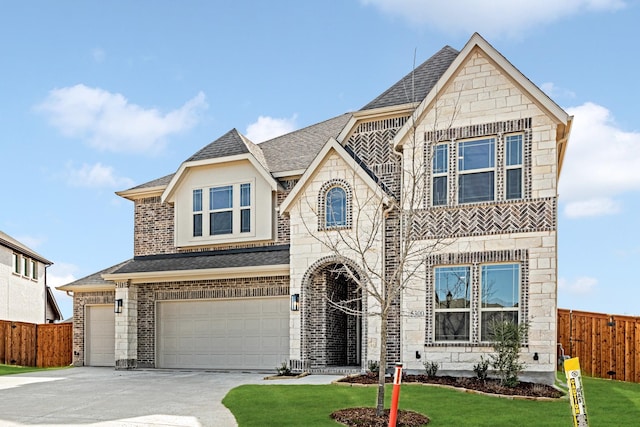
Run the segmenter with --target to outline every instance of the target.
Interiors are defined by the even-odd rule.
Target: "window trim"
[[[426,257],[424,263],[426,269],[425,286],[426,290],[425,297],[425,346],[429,347],[454,346],[476,347],[490,345],[492,342],[480,341],[480,311],[481,307],[480,280],[480,266],[496,264],[519,264],[519,293],[518,322],[527,322],[529,309],[529,251],[525,249],[512,249],[493,251],[433,254]],[[436,292],[435,279],[436,281],[435,271],[436,267],[455,267],[471,265],[471,282],[470,286],[471,292],[471,341],[448,340],[450,341],[435,340],[436,323],[435,322]],[[528,340],[522,344],[528,347]]]
[[[318,227],[318,231],[325,231],[351,229],[352,227],[352,191],[350,185],[345,181],[341,179],[333,179],[324,183],[318,193],[318,209],[317,207]],[[327,196],[328,192],[337,187],[341,188],[344,192],[345,196],[345,203],[344,224],[338,225],[327,224],[326,210]]]

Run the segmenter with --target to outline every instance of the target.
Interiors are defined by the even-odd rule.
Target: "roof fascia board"
[[[187,162],[183,162],[178,170],[171,180],[162,194],[161,199],[163,203],[172,200],[175,190],[187,169],[202,166],[210,166],[244,160],[248,160],[259,173],[270,185],[273,191],[277,191],[278,187],[278,183],[274,178],[255,157],[254,155],[249,152],[232,156],[221,157],[217,158],[200,160]]]
[[[236,267],[216,268],[192,270],[179,270],[148,272],[130,273],[114,273],[100,275],[105,280],[116,282],[129,281],[134,284],[153,282],[163,282],[181,280],[191,280],[214,279],[269,276],[284,275],[289,275],[290,271],[289,264],[280,264],[276,265],[254,266]],[[81,289],[86,289],[82,285]]]
[[[305,169],[297,169],[299,170],[295,170],[276,172],[272,174],[274,178],[278,178],[293,177],[291,178],[299,177],[303,175],[305,171]]]
[[[0,244],[12,250],[12,251],[20,254],[34,259],[43,264],[48,265],[53,265],[53,262],[48,260],[35,252],[32,251],[25,247],[22,247],[6,240],[0,238]]]
[[[62,291],[84,292],[105,291],[110,291],[115,289],[115,284],[76,284],[74,285],[70,284],[59,286],[55,289]]]
[[[478,33],[474,33],[470,39],[432,89],[414,111],[412,119],[407,121],[394,138],[394,146],[400,144],[410,131],[414,123],[418,123],[429,105],[433,103],[437,96],[439,91],[445,88],[474,50],[479,49],[517,85],[526,93],[530,95],[532,100],[550,115],[559,123],[566,124],[569,119],[569,115],[534,84]]]
[[[407,104],[397,105],[353,112],[350,119],[336,139],[341,144],[349,137],[358,123],[365,120],[374,119],[380,119],[384,117],[393,116],[407,115],[411,114],[418,104],[419,103],[409,103]]]
[[[156,186],[152,187],[149,187],[137,189],[132,189],[115,192],[115,194],[121,197],[131,200],[156,196],[160,196],[166,188],[166,186]]]
[[[385,204],[389,203],[389,198],[379,185],[359,166],[354,158],[350,156],[341,144],[335,138],[330,138],[312,162],[291,192],[285,199],[280,206],[280,213],[288,212],[290,207],[307,185],[308,182],[332,150],[333,150],[340,156],[342,160],[354,170],[358,177],[364,181]]]

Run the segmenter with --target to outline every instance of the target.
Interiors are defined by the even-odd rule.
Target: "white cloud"
[[[558,279],[558,286],[559,290],[573,295],[587,295],[592,293],[598,284],[598,280],[596,278],[585,276],[579,277],[570,282],[563,278]]]
[[[558,87],[553,82],[547,82],[540,85],[540,87],[545,94],[554,99],[562,97],[569,98],[575,98],[575,93],[567,89]]]
[[[570,217],[602,215],[617,213],[621,208],[620,202],[615,197],[630,191],[640,191],[640,133],[623,131],[617,127],[609,111],[604,107],[591,103],[586,103],[580,106],[567,109],[568,113],[575,117],[568,145],[559,186],[560,200],[565,203],[565,214]]]
[[[511,36],[517,35],[528,29],[534,28],[565,17],[587,11],[614,11],[625,7],[625,0],[544,0],[530,1],[496,0],[481,2],[477,0],[459,0],[453,1],[431,0],[361,0],[362,4],[375,6],[385,13],[392,15],[398,15],[417,26],[426,24],[448,33],[471,33],[477,31],[486,36],[495,36],[505,34]]]
[[[96,48],[92,49],[91,54],[93,58],[96,63],[103,63],[106,58],[106,53],[103,49],[99,48]]]
[[[105,166],[98,162],[94,165],[84,164],[78,168],[74,168],[71,163],[67,164],[66,177],[69,184],[73,186],[80,187],[98,188],[102,187],[113,188],[128,188],[134,185],[134,181],[126,177],[120,177],[115,175],[113,168],[109,166]]]
[[[123,95],[106,91],[99,88],[92,88],[79,84],[75,86],[51,90],[47,98],[35,108],[47,116],[51,124],[66,136],[83,139],[93,147],[104,151],[152,153],[163,150],[168,136],[193,128],[197,122],[199,113],[207,107],[205,96],[202,92],[179,108],[164,114],[155,109],[147,109],[129,102]]]
[[[296,129],[296,123],[297,115],[295,114],[290,118],[276,118],[265,116],[259,116],[257,121],[247,126],[246,135],[252,142],[257,143],[262,142],[293,131]]]

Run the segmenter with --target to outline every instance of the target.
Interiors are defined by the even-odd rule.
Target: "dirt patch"
[[[389,411],[387,408],[382,416],[377,416],[375,408],[349,408],[340,410],[331,413],[331,417],[338,422],[348,426],[369,427],[387,427],[389,422]],[[397,427],[421,427],[429,423],[429,418],[421,414],[411,411],[399,410],[397,418]]]

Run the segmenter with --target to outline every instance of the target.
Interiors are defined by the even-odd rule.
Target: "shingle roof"
[[[245,139],[240,135],[238,131],[234,128],[219,138],[204,147],[186,160],[187,162],[224,157],[248,153],[249,151],[245,143]]]
[[[348,122],[351,117],[350,112],[333,118],[264,142],[259,145],[263,152],[270,170],[273,173],[296,170],[306,169],[316,156],[329,138],[338,136]]]
[[[0,245],[7,247],[18,252],[22,254],[30,257],[38,261],[48,265],[52,265],[53,263],[29,248],[25,245],[10,236],[4,232],[0,231]]]
[[[175,174],[176,173],[173,173],[160,178],[158,178],[153,180],[139,185],[131,188],[126,191],[132,190],[155,187],[164,186],[168,185],[171,180]]]
[[[279,265],[289,264],[289,245],[275,246],[196,252],[172,254],[154,255],[136,257],[109,273],[116,274],[155,272],[189,270],[258,266]]]
[[[361,110],[366,110],[410,103],[413,102],[419,102],[424,99],[457,56],[459,52],[455,49],[449,46],[445,46],[439,51],[400,80],[380,95],[363,107]]]
[[[90,286],[101,285],[105,285],[112,286],[113,282],[105,281],[101,276],[105,274],[113,273],[115,271],[133,260],[130,259],[117,264],[106,268],[97,272],[74,281],[61,286],[56,287],[56,289],[63,290],[66,288],[76,287],[84,285]]]

